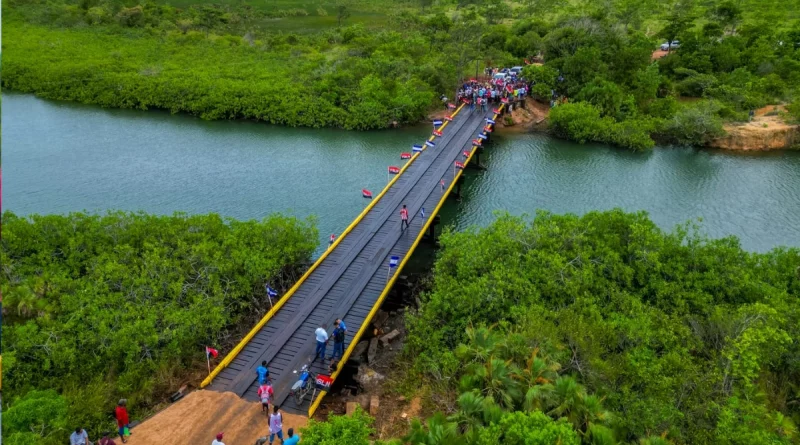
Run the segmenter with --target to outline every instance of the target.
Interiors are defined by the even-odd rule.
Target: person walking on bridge
[[[260,366],[256,368],[257,375],[259,384],[263,384],[270,380],[269,371],[267,367],[267,361],[262,361]]]
[[[319,357],[324,361],[325,357],[326,346],[329,339],[328,334],[326,330],[327,326],[323,323],[315,332],[317,344],[315,358]]]
[[[401,225],[401,234],[405,229],[409,227],[408,218],[408,212],[407,208],[405,204],[403,204],[401,211],[400,209]]]

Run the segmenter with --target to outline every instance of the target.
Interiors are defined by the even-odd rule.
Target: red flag
[[[471,152],[466,150],[462,152],[463,156],[468,158],[471,154]]]
[[[206,353],[208,357],[209,355],[215,358],[218,356],[218,352],[216,349],[206,346]]]
[[[504,104],[510,103],[509,102],[508,98],[501,98],[501,102]]]
[[[441,137],[443,133],[441,131],[437,130],[433,130],[433,135]]]
[[[456,107],[457,106],[453,103],[448,103],[448,108],[451,109],[455,109]]]
[[[507,84],[509,85],[506,85],[506,90],[510,93],[512,93],[514,89],[512,85],[511,84]]]
[[[472,141],[473,145],[480,146],[481,146],[482,142],[482,140],[480,139],[473,139]]]
[[[440,183],[443,190],[445,186],[445,180],[443,179],[441,179]]]
[[[462,98],[461,101],[465,103],[469,103],[469,99],[465,98]]]
[[[335,240],[335,234],[331,234],[329,238],[329,243],[331,243],[332,244]]]
[[[362,196],[365,198],[372,199],[372,192],[366,189],[362,189]]]
[[[464,168],[464,164],[458,161],[455,161],[455,167],[457,168],[462,169]]]
[[[474,78],[472,78],[471,77],[470,82],[476,82],[478,81]]]
[[[400,156],[401,159],[410,159],[412,157],[411,153],[403,152]]]
[[[395,166],[389,166],[388,168],[388,172],[391,174],[399,174],[400,170],[400,168]]]
[[[449,122],[453,121],[453,117],[451,116],[445,116],[444,119],[445,120]]]
[[[494,130],[493,129],[491,125],[488,125],[484,127],[484,131],[490,133]]]
[[[498,109],[494,109],[493,112],[494,114],[498,115],[502,112]]]

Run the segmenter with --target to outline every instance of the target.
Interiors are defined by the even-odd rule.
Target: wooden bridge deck
[[[412,253],[435,214],[461,173],[454,169],[454,161],[469,162],[462,152],[474,149],[472,141],[485,125],[485,118],[494,116],[466,108],[457,110],[452,121],[442,127],[443,136],[432,139],[436,145],[414,156],[365,213],[336,242],[286,296],[279,307],[272,311],[210,376],[202,385],[210,384],[210,390],[231,391],[248,400],[258,400],[255,368],[263,361],[267,361],[275,392],[275,403],[288,413],[311,415],[318,404],[306,400],[302,406],[297,406],[288,392],[298,377],[294,372],[313,359],[316,345],[314,332],[321,323],[326,323],[330,334],[335,318],[342,318],[349,328],[344,351],[347,359],[380,305],[405,261]],[[401,234],[399,213],[403,203],[408,206],[410,227]],[[311,366],[313,373],[327,374],[328,361],[316,359]],[[388,258],[393,255],[400,256],[402,263],[389,274]],[[332,352],[332,339],[325,352],[329,356]],[[424,207],[425,218],[419,213]],[[325,395],[318,392],[317,400]]]

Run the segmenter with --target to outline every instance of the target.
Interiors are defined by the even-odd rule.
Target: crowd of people
[[[483,80],[475,79],[471,79],[460,86],[457,92],[457,100],[469,105],[472,111],[479,109],[483,112],[488,111],[489,105],[493,105],[500,104],[505,98],[509,103],[510,108],[514,103],[523,102],[530,89],[530,85],[525,81],[515,75],[509,75],[501,77],[495,77],[491,76]],[[496,74],[496,69],[491,72]]]

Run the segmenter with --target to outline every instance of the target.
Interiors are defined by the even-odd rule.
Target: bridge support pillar
[[[464,182],[464,175],[462,174],[456,182],[455,195],[457,201],[461,201],[461,194],[462,186]]]
[[[431,222],[428,232],[427,236],[427,240],[431,245],[436,246],[437,242],[436,233],[436,226],[440,224],[441,218],[439,215],[436,215]]]

